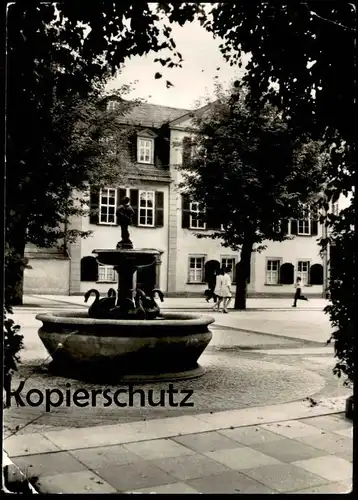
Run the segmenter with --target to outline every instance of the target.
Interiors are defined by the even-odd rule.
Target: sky
[[[244,69],[229,65],[222,56],[219,47],[222,40],[218,38],[214,39],[197,21],[186,24],[182,27],[176,24],[172,26],[172,34],[176,44],[176,49],[181,53],[184,60],[181,68],[165,68],[159,62],[153,63],[156,57],[166,57],[166,52],[155,53],[144,56],[137,56],[127,59],[119,75],[107,84],[107,90],[118,89],[121,85],[134,83],[133,91],[125,98],[142,98],[148,103],[187,109],[193,109],[198,106],[198,101],[205,105],[205,96],[213,97],[214,79],[218,75],[217,81],[226,86],[230,81],[243,75]],[[154,78],[155,72],[159,72],[163,75],[161,79]],[[166,89],[166,80],[170,81],[174,86]],[[247,56],[244,61],[243,68],[248,60]]]

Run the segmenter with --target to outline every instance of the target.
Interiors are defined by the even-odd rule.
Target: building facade
[[[71,220],[71,228],[93,231],[90,237],[78,240],[69,246],[66,255],[29,247],[26,251],[33,269],[25,270],[24,293],[60,294],[65,295],[83,294],[92,287],[104,294],[117,283],[115,271],[111,267],[98,265],[92,252],[97,249],[115,248],[121,237],[121,232],[116,220],[116,210],[124,196],[129,196],[136,215],[130,228],[130,236],[135,248],[154,248],[160,250],[161,254],[153,268],[136,274],[137,284],[148,280],[165,292],[167,296],[183,295],[188,296],[202,295],[207,287],[208,274],[221,265],[230,266],[232,279],[235,284],[236,266],[240,259],[240,253],[224,247],[219,239],[199,238],[195,234],[207,234],[210,230],[200,218],[202,207],[181,194],[178,188],[181,178],[178,166],[182,164],[184,155],[189,154],[186,148],[189,143],[187,139],[196,133],[188,110],[145,104],[140,104],[134,108],[126,118],[135,128],[130,154],[132,162],[129,169],[126,183],[99,189],[95,186],[90,187],[90,215]],[[324,277],[327,273],[325,258],[320,255],[317,239],[323,235],[323,227],[317,219],[308,214],[306,218],[288,223],[291,239],[283,242],[266,242],[267,247],[263,252],[252,252],[248,290],[248,296],[273,296],[292,295],[294,282],[299,275],[303,279],[306,294],[320,296],[324,294]],[[196,112],[205,112],[207,106]]]

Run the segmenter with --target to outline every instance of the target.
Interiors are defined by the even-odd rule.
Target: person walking
[[[216,272],[213,272],[210,276],[207,283],[208,287],[209,288],[205,291],[206,301],[209,302],[212,298],[214,303],[218,302],[217,301],[217,297],[214,292],[216,284]]]
[[[228,274],[229,270],[228,266],[223,268],[224,273],[223,276],[222,284],[223,308],[223,313],[228,313],[228,307],[232,297],[231,287],[232,285],[230,275]]]
[[[298,277],[296,281],[295,287],[296,289],[294,297],[294,305],[293,303],[292,307],[297,307],[297,300],[303,300],[308,301],[308,298],[303,295],[302,293],[303,287],[302,282],[300,277]]]
[[[223,300],[222,291],[222,285],[224,274],[224,270],[222,267],[218,272],[216,276],[216,279],[214,293],[217,299],[215,304],[213,308],[213,311],[220,311],[220,306]]]

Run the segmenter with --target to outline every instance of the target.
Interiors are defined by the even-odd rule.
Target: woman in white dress
[[[214,293],[218,297],[217,302],[212,310],[220,311],[220,304],[223,303],[223,312],[228,313],[227,308],[231,299],[232,295],[231,290],[231,280],[229,274],[227,273],[228,269],[223,267],[219,272],[216,278],[216,284],[215,288]]]
[[[229,269],[226,267],[224,268],[223,269],[224,273],[222,278],[221,288],[221,292],[223,299],[223,311],[224,313],[228,313],[227,309],[232,297],[231,287],[232,285],[230,276],[228,273]]]
[[[223,300],[222,291],[222,284],[224,276],[224,272],[223,268],[218,271],[218,272],[216,276],[216,280],[214,292],[217,298],[217,301],[213,308],[213,311],[220,311],[220,304],[221,304]]]

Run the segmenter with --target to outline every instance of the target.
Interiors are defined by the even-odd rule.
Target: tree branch
[[[307,4],[305,2],[305,6],[309,11],[309,13],[313,16],[317,17],[322,20],[328,22],[337,26],[347,31],[354,33],[357,31],[353,29],[346,26],[342,24],[327,18],[325,18],[319,15],[315,12],[311,10]]]

